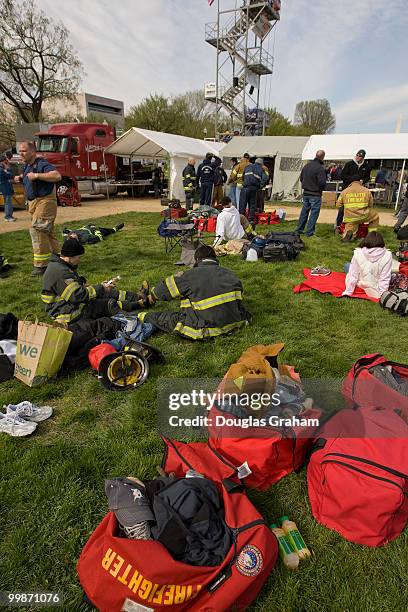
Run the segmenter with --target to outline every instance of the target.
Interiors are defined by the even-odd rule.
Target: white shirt
[[[216,240],[214,241],[214,245],[226,239],[226,241],[240,239],[245,236],[245,232],[241,224],[239,211],[234,206],[230,206],[223,209],[217,218],[216,231]]]

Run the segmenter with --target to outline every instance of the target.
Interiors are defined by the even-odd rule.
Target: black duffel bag
[[[299,234],[295,232],[271,232],[265,235],[267,243],[272,242],[280,242],[285,244],[292,245],[298,252],[304,249],[305,245]]]
[[[269,240],[263,251],[263,257],[265,262],[278,262],[294,260],[298,256],[299,252],[292,244],[283,242],[278,240],[273,241]]]

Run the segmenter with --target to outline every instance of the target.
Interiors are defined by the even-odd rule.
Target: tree
[[[269,125],[266,131],[266,135],[273,136],[289,135],[293,135],[295,129],[289,119],[282,114],[275,108],[271,108],[266,110],[269,116]]]
[[[334,130],[336,123],[335,117],[331,110],[330,104],[327,99],[316,99],[318,100],[303,101],[298,103],[295,110],[294,121],[295,126],[298,126],[304,129],[311,134],[325,134],[330,133]]]
[[[8,105],[3,102],[3,104],[0,103],[0,152],[9,149],[14,145],[15,141],[15,130],[16,118],[14,109]]]
[[[36,7],[35,0],[0,0],[0,96],[14,107],[24,122],[39,121],[43,102],[50,99],[71,97],[78,91],[83,70],[82,65],[69,42],[69,32],[62,23],[55,23]]]
[[[175,110],[168,98],[158,94],[154,94],[147,97],[139,104],[131,107],[129,113],[126,118],[125,125],[127,130],[131,127],[138,127],[163,132],[172,132],[173,134],[179,120],[175,113]]]

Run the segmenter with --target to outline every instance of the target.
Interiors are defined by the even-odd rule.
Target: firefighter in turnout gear
[[[219,266],[213,247],[202,244],[197,249],[195,253],[195,266],[180,275],[173,275],[160,282],[152,291],[153,299],[168,301],[175,299],[180,299],[180,312],[144,312],[138,315],[141,321],[150,323],[160,330],[168,333],[175,332],[186,338],[194,340],[201,340],[225,334],[240,328],[246,324],[249,318],[249,314],[244,307],[242,300],[243,287],[240,280],[229,270]]]
[[[373,209],[373,196],[369,189],[362,185],[360,181],[359,175],[355,175],[352,179],[351,184],[345,189],[341,193],[337,201],[337,206],[344,206],[344,219],[345,227],[342,239],[345,243],[353,240],[356,236],[360,223],[368,223],[368,232],[377,231],[379,223],[379,215]]]
[[[183,176],[183,187],[185,192],[186,204],[186,210],[188,211],[193,209],[193,205],[194,195],[196,190],[197,184],[197,178],[195,168],[196,159],[190,158],[187,165],[184,169],[182,174]]]
[[[241,191],[243,186],[243,174],[246,167],[250,162],[249,159],[249,154],[245,153],[240,162],[235,165],[232,170],[227,184],[235,184],[235,200],[237,208],[239,208],[239,204]]]
[[[95,286],[86,284],[86,279],[78,274],[76,270],[85,251],[79,241],[73,238],[68,238],[63,244],[60,256],[53,254],[51,260],[43,277],[43,284],[41,298],[44,303],[47,314],[56,321],[63,324],[69,324],[80,319],[97,319],[101,317],[114,315],[122,311],[130,312],[150,305],[149,298],[149,285],[145,280],[138,295],[128,291],[117,290],[109,281]]]
[[[245,214],[248,205],[248,219],[251,224],[254,222],[257,194],[258,190],[263,189],[267,184],[269,180],[269,174],[266,174],[263,168],[263,161],[261,158],[257,158],[254,163],[248,164],[245,168],[243,176],[243,188],[241,192],[239,204],[239,210],[240,214]]]

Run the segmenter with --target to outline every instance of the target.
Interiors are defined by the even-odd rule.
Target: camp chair
[[[183,242],[186,240],[193,241],[193,237],[196,232],[195,228],[193,223],[181,223],[173,222],[168,224],[166,228],[163,229],[163,236],[165,240],[165,250],[167,254],[173,251],[173,249],[179,246],[181,247]]]

